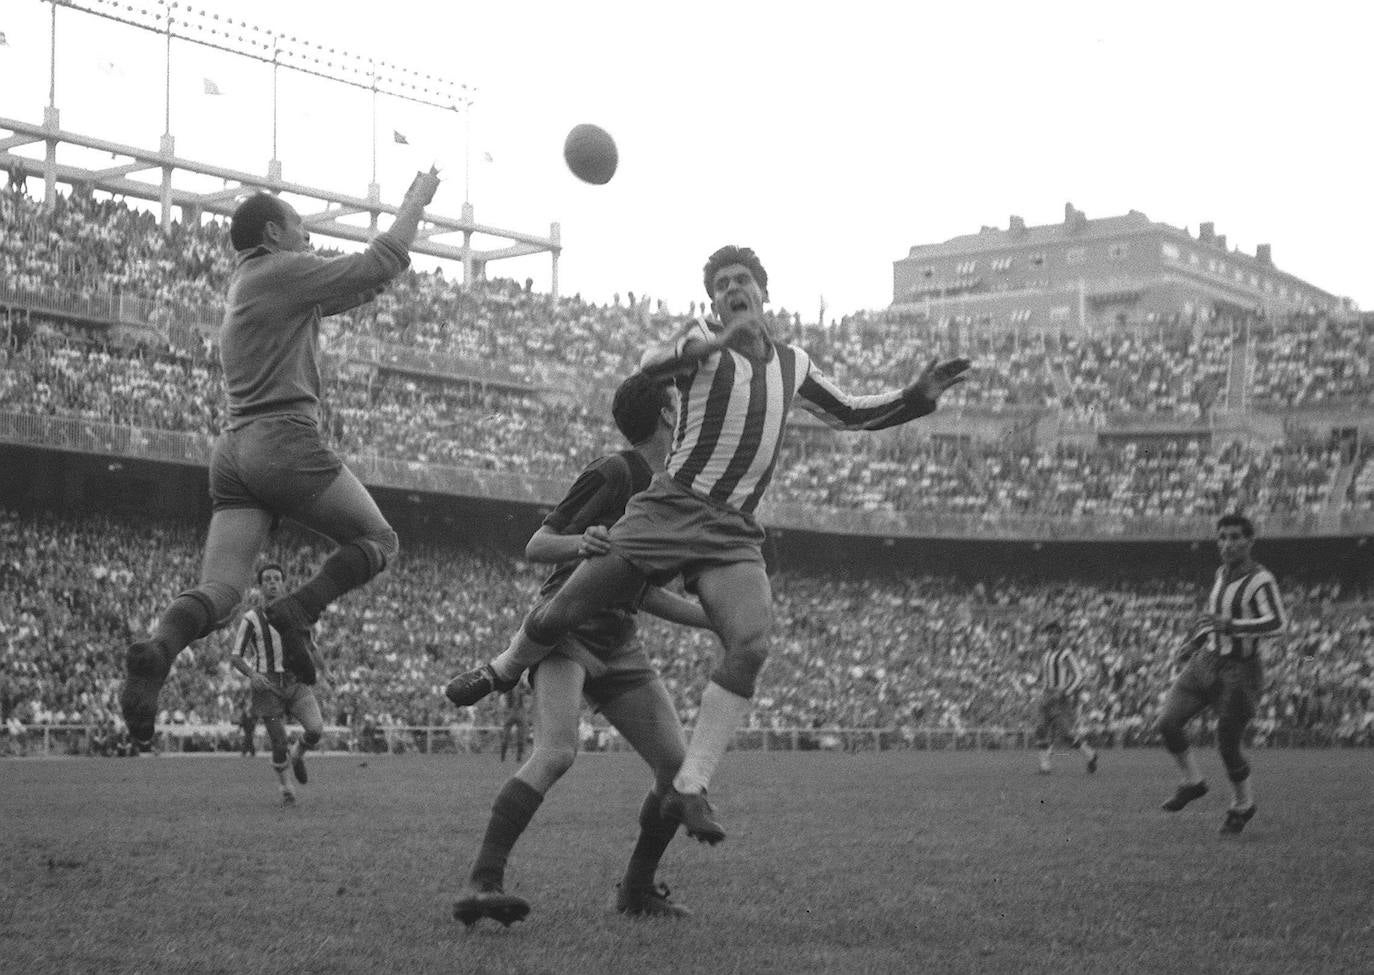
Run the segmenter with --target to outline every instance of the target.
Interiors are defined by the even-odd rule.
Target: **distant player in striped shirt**
[[[1174,813],[1209,791],[1192,755],[1184,726],[1209,704],[1216,710],[1218,748],[1233,790],[1233,800],[1220,831],[1224,834],[1239,834],[1257,811],[1250,784],[1251,769],[1240,749],[1244,730],[1256,711],[1264,680],[1259,641],[1283,633],[1287,619],[1274,575],[1253,559],[1254,526],[1248,518],[1234,513],[1217,521],[1217,540],[1221,561],[1206,607],[1182,652],[1187,664],[1169,691],[1158,725],[1166,746],[1182,771],[1182,781],[1173,796],[1163,804],[1163,809]]]
[[[303,753],[321,741],[323,722],[319,706],[311,687],[297,678],[287,666],[280,632],[271,625],[262,607],[257,606],[244,613],[236,634],[231,666],[250,681],[254,715],[263,720],[271,745],[273,769],[277,776],[284,805],[295,805],[295,792],[286,776],[288,764],[299,784],[308,782]],[[277,563],[268,563],[258,570],[257,579],[264,605],[286,593],[284,570]],[[295,717],[302,725],[302,736],[289,748],[284,722],[287,717]],[[316,671],[323,670],[317,655],[314,661]]]
[[[1040,683],[1041,689],[1040,718],[1035,737],[1040,746],[1040,771],[1047,774],[1053,771],[1052,755],[1055,742],[1066,741],[1085,756],[1087,773],[1094,773],[1098,766],[1098,755],[1088,742],[1086,736],[1076,734],[1078,719],[1078,694],[1085,677],[1084,669],[1072,648],[1062,645],[1063,627],[1058,621],[1050,621],[1042,630],[1045,646],[1040,665]]]
[[[725,648],[704,692],[685,761],[663,801],[663,814],[682,823],[688,835],[714,845],[725,837],[706,798],[706,788],[737,727],[743,722],[769,649],[773,622],[771,589],[762,552],[764,533],[753,513],[772,476],[794,402],[836,429],[883,430],[934,412],[939,395],[965,378],[968,360],[933,362],[905,388],[872,395],[852,395],[837,388],[798,346],[774,341],[766,326],[767,273],[753,250],[727,245],[711,255],[704,268],[704,282],[716,319],[694,321],[674,343],[646,354],[640,367],[648,376],[672,378],[680,394],[679,417],[665,471],[631,501],[610,533],[611,554],[582,563],[556,596],[531,613],[509,647],[491,663],[455,678],[447,692],[454,703],[469,704],[511,685],[524,669],[543,659],[568,631],[603,607],[626,600],[647,582],[661,584],[681,574],[689,590],[697,594]]]

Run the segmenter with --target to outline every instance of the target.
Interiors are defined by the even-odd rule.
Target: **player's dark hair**
[[[265,192],[258,192],[241,202],[230,219],[230,236],[232,245],[236,251],[246,250],[261,245],[264,239],[265,227],[268,222],[285,223],[286,213],[283,202],[275,196]]]
[[[660,410],[674,406],[669,389],[669,381],[652,377],[638,371],[622,382],[615,392],[612,405],[612,415],[617,427],[629,443],[638,444],[652,437],[656,429]]]
[[[1221,516],[1218,520],[1216,526],[1218,530],[1229,527],[1239,527],[1246,538],[1250,539],[1254,537],[1255,531],[1254,526],[1250,519],[1243,515],[1234,513]]]
[[[721,268],[734,264],[743,265],[749,270],[759,285],[766,300],[768,296],[768,275],[756,253],[751,248],[726,245],[715,252],[709,257],[703,269],[703,281],[708,297],[714,298],[713,279]]]
[[[257,583],[261,586],[264,574],[270,570],[275,570],[281,574],[284,581],[286,574],[281,564],[270,562],[263,565],[257,570],[256,577]]]

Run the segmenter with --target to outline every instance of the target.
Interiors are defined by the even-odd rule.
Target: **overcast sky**
[[[1092,219],[1139,209],[1154,220],[1193,230],[1205,220],[1246,253],[1270,242],[1278,267],[1373,308],[1368,51],[1374,5],[1363,3],[1088,3],[698,2],[346,2],[342,0],[196,0],[190,6],[467,83],[481,92],[472,120],[471,197],[481,223],[544,235],[555,220],[562,228],[561,290],[601,301],[628,290],[663,298],[677,312],[701,297],[700,268],[707,253],[726,241],[754,246],[770,270],[772,302],[814,320],[822,294],[832,316],[891,302],[892,264],[914,244],[940,241],[1021,215],[1030,224],[1058,223],[1069,200]],[[154,149],[164,129],[164,42],[148,33],[59,7],[56,101],[64,128]],[[257,63],[173,41],[171,126],[179,156],[262,173],[271,155],[271,69]],[[372,174],[371,96],[283,70],[279,96],[278,152],[286,178],[363,196]],[[446,179],[431,209],[458,216],[463,202],[465,126],[460,116],[383,97],[378,100],[377,173],[386,197],[395,200],[414,171],[440,158]],[[38,123],[48,99],[50,6],[41,0],[0,2],[0,115]],[[606,187],[581,185],[564,168],[560,150],[568,128],[584,120],[608,128],[620,145],[620,171]],[[493,264],[490,272],[549,286],[549,259],[537,257]],[[205,77],[222,93],[205,95]]]

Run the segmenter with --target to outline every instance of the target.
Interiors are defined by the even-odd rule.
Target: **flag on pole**
[[[483,158],[484,162],[489,163],[494,163],[494,158],[490,152],[483,152]]]
[[[408,138],[398,131],[393,129],[393,139],[396,144],[405,145],[409,145]]]
[[[0,31],[0,46],[8,46],[8,41],[5,32]]]
[[[203,90],[205,95],[214,96],[219,96],[223,93],[215,81],[207,77],[203,78]]]

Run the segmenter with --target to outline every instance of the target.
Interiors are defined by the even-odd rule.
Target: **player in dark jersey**
[[[1191,753],[1184,726],[1209,704],[1217,711],[1217,747],[1233,789],[1233,800],[1221,828],[1223,835],[1239,834],[1256,812],[1250,781],[1251,768],[1241,751],[1244,730],[1256,712],[1263,685],[1263,669],[1259,645],[1262,638],[1280,635],[1286,627],[1286,615],[1274,575],[1252,558],[1255,529],[1249,518],[1233,513],[1217,521],[1217,543],[1222,562],[1207,601],[1207,611],[1198,619],[1182,651],[1186,666],[1169,691],[1158,724],[1166,747],[1183,775],[1175,794],[1162,805],[1166,811],[1177,812],[1209,790]]]
[[[514,741],[516,756],[516,761],[523,761],[526,740],[528,733],[527,697],[523,685],[518,685],[505,693],[505,712],[502,725],[502,736],[500,748],[500,760],[504,763],[510,744]]]
[[[284,804],[295,805],[295,791],[285,777],[289,765],[297,782],[304,784],[308,781],[304,753],[319,743],[323,732],[323,719],[311,686],[301,680],[284,664],[283,637],[268,621],[262,608],[254,606],[243,615],[235,639],[230,665],[250,681],[253,717],[262,719],[271,744],[273,768],[278,780]],[[262,598],[267,603],[284,595],[286,591],[284,570],[277,563],[267,563],[258,570],[257,578]],[[302,724],[302,737],[289,748],[284,720],[292,716]],[[321,661],[315,655],[313,671],[323,669]]]
[[[647,353],[640,366],[647,375],[673,378],[680,394],[679,418],[665,470],[631,503],[610,534],[611,554],[582,564],[555,597],[530,615],[508,649],[490,663],[457,678],[453,697],[467,704],[512,684],[522,670],[543,658],[565,633],[605,605],[625,600],[646,582],[660,583],[680,575],[699,597],[724,645],[724,655],[703,694],[687,756],[664,803],[664,812],[684,823],[688,835],[713,845],[725,838],[706,796],[707,786],[737,727],[743,722],[769,649],[773,624],[771,589],[762,552],[764,532],[752,514],[770,480],[794,402],[837,429],[870,431],[889,428],[932,413],[942,392],[963,380],[970,363],[962,359],[933,362],[908,387],[871,395],[851,395],[836,387],[797,345],[773,341],[762,314],[767,298],[767,273],[752,249],[727,246],[712,254],[704,268],[704,283],[718,320],[694,322],[672,345]]]
[[[1081,663],[1071,647],[1062,644],[1063,626],[1057,621],[1051,621],[1042,628],[1044,647],[1040,663],[1040,716],[1035,736],[1040,745],[1039,767],[1042,774],[1053,772],[1052,756],[1055,743],[1066,741],[1085,756],[1087,773],[1095,773],[1098,766],[1098,755],[1084,736],[1077,734],[1078,712],[1078,693],[1083,684],[1085,674]]]
[[[397,537],[360,481],[323,442],[319,431],[320,375],[317,359],[320,319],[369,301],[404,268],[425,206],[433,199],[439,180],[433,171],[415,177],[388,231],[377,234],[361,253],[325,259],[309,252],[309,235],[299,214],[287,202],[260,192],[237,206],[229,232],[239,262],[230,280],[220,344],[228,404],[228,423],[214,446],[208,478],[213,506],[198,586],[177,596],[160,617],[151,634],[129,647],[120,703],[131,737],[144,749],[152,744],[159,692],[177,655],[189,644],[224,625],[251,582],[253,566],[279,517],[290,517],[334,540],[338,546],[309,581],[265,607],[266,618],[282,635],[289,664],[309,683],[309,630],[327,604],[374,577],[398,554]]]
[[[639,813],[640,835],[615,896],[615,909],[630,916],[682,916],[688,914],[654,878],[658,864],[679,824],[661,813],[661,804],[685,755],[685,737],[670,696],[634,635],[636,607],[687,626],[708,627],[707,617],[699,604],[656,587],[643,586],[621,601],[594,614],[564,636],[554,651],[531,671],[535,702],[534,747],[529,761],[507,782],[496,798],[466,894],[455,903],[453,916],[469,926],[485,916],[507,924],[527,916],[529,903],[503,890],[507,857],[550,789],[572,765],[577,752],[580,697],[598,709],[651,767],[655,782]],[[676,413],[671,389],[663,382],[637,373],[619,387],[612,407],[616,425],[634,448],[602,457],[588,466],[530,541],[526,551],[531,560],[558,564],[541,589],[540,602],[553,598],[579,564],[609,557],[608,529],[621,516],[629,499],[648,486],[654,472],[662,470]]]
[[[251,695],[248,699],[242,702],[236,715],[236,723],[242,732],[241,749],[241,755],[248,757],[256,757],[256,730],[259,719],[252,708]]]

